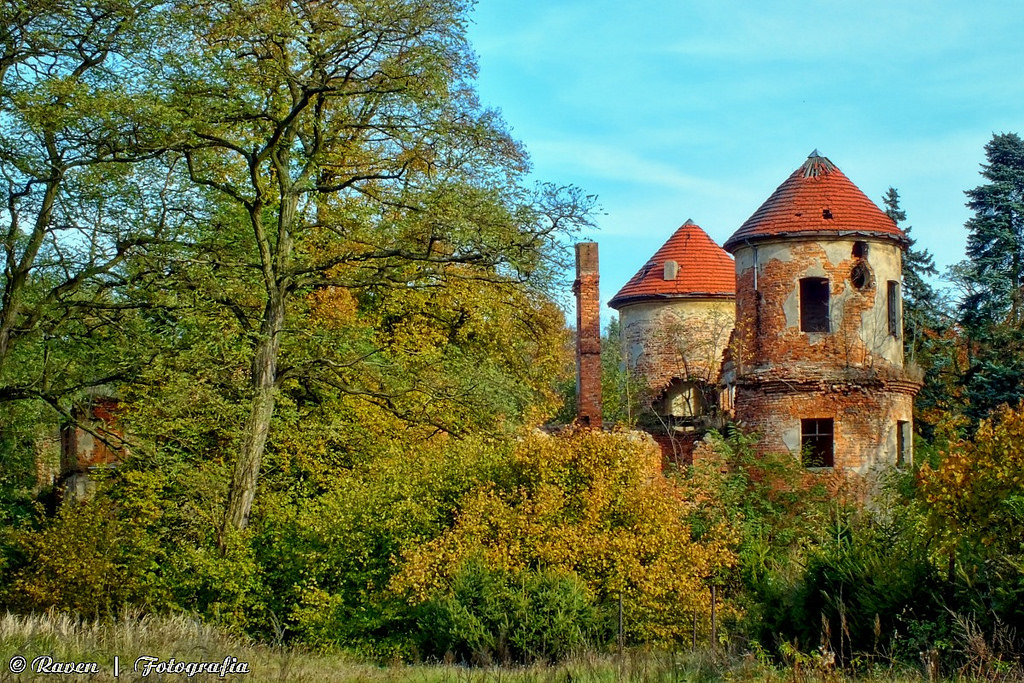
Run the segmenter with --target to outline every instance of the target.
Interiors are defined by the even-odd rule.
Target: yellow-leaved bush
[[[932,522],[946,548],[966,550],[966,546],[991,547],[999,553],[1021,553],[1024,548],[1021,539],[1024,532],[1024,404],[1013,411],[1004,407],[987,420],[982,421],[973,440],[953,440],[945,449],[941,462],[934,468],[927,464],[923,465],[919,474],[922,493],[929,510]]]
[[[488,568],[514,575],[526,571],[554,570],[573,574],[581,580],[597,604],[616,605],[621,594],[627,638],[634,642],[671,642],[691,639],[695,622],[705,634],[710,620],[710,579],[735,560],[726,542],[709,533],[701,543],[693,542],[685,520],[692,508],[680,489],[662,474],[660,455],[649,438],[633,433],[604,433],[587,430],[570,430],[554,437],[536,430],[515,442],[503,469],[491,480],[468,491],[461,500],[452,527],[430,541],[409,549],[400,560],[401,568],[389,585],[415,606],[444,595],[467,564],[483,561]]]

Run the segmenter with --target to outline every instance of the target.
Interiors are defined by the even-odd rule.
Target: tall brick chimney
[[[598,243],[584,242],[576,245],[576,267],[577,275],[573,287],[577,302],[577,422],[582,426],[600,429],[602,425],[601,368],[600,349],[601,330],[600,325],[599,273],[598,260]]]

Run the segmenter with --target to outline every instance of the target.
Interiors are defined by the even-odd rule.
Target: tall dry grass
[[[298,648],[263,644],[236,637],[186,615],[156,616],[126,613],[115,619],[86,620],[57,611],[39,615],[0,615],[0,683],[43,680],[134,681],[257,681],[387,683],[407,681],[423,683],[574,683],[754,681],[773,683],[836,682],[848,680],[842,673],[807,662],[779,670],[750,655],[742,656],[702,651],[679,653],[639,650],[628,651],[622,655],[588,653],[551,666],[470,668],[449,664],[380,666],[341,654],[310,653]],[[145,679],[131,670],[136,658],[145,655],[180,661],[222,661],[227,655],[248,663],[251,674],[224,677],[200,674],[190,679],[183,675],[154,674]],[[8,661],[17,653],[30,660],[43,654],[64,662],[97,662],[100,672],[94,676],[54,676],[26,672],[16,676],[8,671]],[[922,681],[924,677],[912,671],[889,668],[855,678],[861,681]],[[114,678],[114,656],[120,657],[120,678]]]

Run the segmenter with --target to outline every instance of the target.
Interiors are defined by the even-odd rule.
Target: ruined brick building
[[[637,421],[661,444],[663,452],[673,460],[686,459],[696,441],[708,428],[720,426],[717,421],[721,417],[718,382],[722,359],[735,323],[735,272],[732,258],[697,225],[688,219],[608,303],[619,312],[625,364],[634,380],[629,388],[638,392],[643,409]]]
[[[720,248],[694,222],[686,221],[609,302],[620,314],[627,369],[639,380],[643,413],[641,425],[658,439],[668,457],[685,462],[692,457],[693,443],[708,429],[731,417],[760,433],[760,450],[797,454],[808,467],[834,467],[862,473],[881,465],[911,462],[912,403],[921,381],[918,371],[903,364],[901,274],[906,235],[830,161],[814,152]]]

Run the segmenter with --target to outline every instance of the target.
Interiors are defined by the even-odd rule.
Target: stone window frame
[[[887,283],[887,310],[888,330],[890,335],[896,339],[901,339],[902,333],[900,282],[895,280],[889,280]]]
[[[909,420],[897,420],[896,425],[896,468],[902,468],[912,463],[912,442],[913,436],[911,428],[911,424]]]
[[[693,378],[687,379],[675,377],[668,384],[655,400],[653,406],[657,415],[665,418],[689,420],[703,417],[711,413],[714,406],[708,395],[713,386],[704,381]],[[689,410],[678,416],[670,410],[675,398],[679,398],[686,396],[685,403]]]

